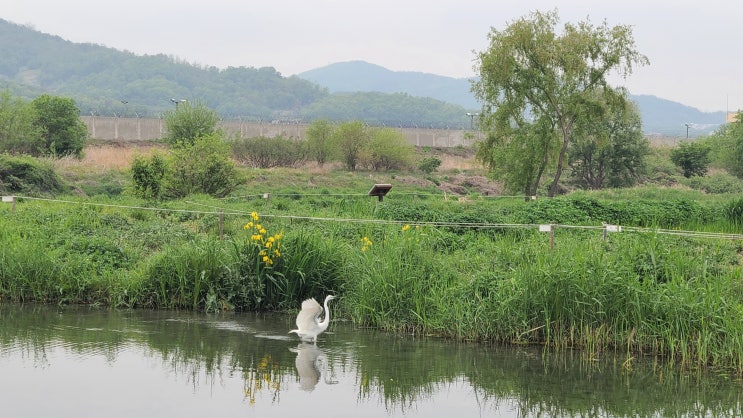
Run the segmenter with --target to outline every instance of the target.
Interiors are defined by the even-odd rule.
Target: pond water
[[[300,343],[294,334],[286,334],[293,324],[292,316],[272,314],[204,314],[185,312],[134,310],[118,311],[71,307],[0,305],[0,404],[3,417],[130,417],[135,416],[222,417],[243,416],[266,417],[304,416],[345,417],[514,417],[561,416],[656,417],[741,416],[742,383],[710,376],[702,378],[676,374],[656,360],[633,361],[631,367],[623,367],[624,356],[587,361],[571,351],[547,354],[538,348],[505,348],[428,338],[401,337],[359,328],[336,320],[315,344]]]

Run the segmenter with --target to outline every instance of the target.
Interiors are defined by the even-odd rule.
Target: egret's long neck
[[[325,312],[324,319],[318,324],[322,327],[325,328],[328,326],[330,317],[330,311],[328,305],[328,300],[327,298],[324,302],[324,308]]]

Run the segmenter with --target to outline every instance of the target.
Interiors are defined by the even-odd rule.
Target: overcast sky
[[[157,0],[126,0],[112,1],[90,0],[9,0],[0,9],[0,18],[72,41],[98,44],[139,54],[163,54],[175,56],[195,64],[220,67],[272,67],[287,76],[338,62],[362,60],[396,71],[415,71],[454,77],[475,76],[473,66],[476,53],[487,48],[487,36],[492,27],[501,31],[511,22],[536,10],[545,11],[556,9],[562,21],[576,22],[588,19],[596,26],[604,22],[632,26],[637,49],[649,58],[651,65],[639,68],[625,80],[617,79],[614,84],[626,86],[632,94],[648,94],[675,101],[706,111],[743,110],[743,46],[740,22],[743,15],[743,0],[627,0],[607,2],[596,0],[549,1],[545,0],[502,1],[490,0]]]

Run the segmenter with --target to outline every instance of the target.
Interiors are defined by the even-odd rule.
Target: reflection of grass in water
[[[665,362],[640,359],[634,361],[631,368],[621,367],[625,356],[604,352],[601,357],[588,361],[578,352],[567,350],[550,353],[538,348],[511,349],[426,338],[404,338],[356,329],[335,322],[336,347],[332,339],[326,342],[324,353],[330,363],[330,375],[339,372],[355,376],[360,402],[374,401],[377,396],[389,411],[411,411],[417,404],[432,400],[437,393],[465,381],[470,383],[484,410],[507,399],[513,401],[522,415],[564,415],[577,416],[591,414],[622,416],[739,416],[742,399],[740,384],[700,374],[681,374]],[[81,354],[104,353],[112,361],[128,346],[142,347],[153,358],[161,359],[164,367],[189,380],[195,387],[212,384],[225,376],[242,375],[246,403],[268,400],[278,403],[282,394],[299,379],[295,366],[296,354],[283,345],[264,338],[251,338],[238,327],[224,328],[230,318],[183,313],[153,312],[113,312],[70,308],[61,316],[56,309],[1,305],[0,310],[0,346],[21,345],[31,352],[43,354],[47,347],[62,344]],[[249,317],[238,322],[251,322]]]
[[[606,353],[604,358],[587,361],[580,352],[569,350],[548,353],[537,349],[528,349],[510,358],[495,356],[481,357],[478,367],[471,368],[467,377],[485,398],[495,402],[499,399],[514,399],[523,416],[654,416],[740,416],[742,397],[739,384],[712,376],[680,374],[676,368],[649,358],[636,361],[632,370],[620,368],[623,358],[622,353]]]

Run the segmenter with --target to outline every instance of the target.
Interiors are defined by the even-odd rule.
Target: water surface
[[[657,416],[741,416],[741,382],[711,376],[701,377],[675,374],[660,360],[647,359],[622,366],[623,356],[586,361],[573,352],[546,354],[536,347],[509,348],[459,343],[433,338],[401,337],[355,327],[345,322],[332,322],[328,332],[320,336],[316,344],[301,343],[294,334],[286,334],[293,324],[292,316],[272,314],[205,314],[185,312],[136,310],[115,311],[68,307],[0,305],[0,404],[5,417],[96,417],[167,416],[190,417],[219,416],[284,417],[288,416],[365,417],[479,417],[596,416],[620,417]]]

